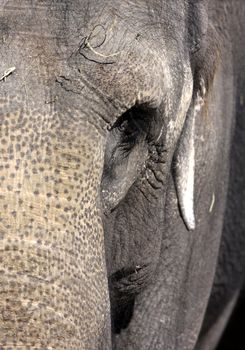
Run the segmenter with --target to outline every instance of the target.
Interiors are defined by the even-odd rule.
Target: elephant
[[[0,261],[0,349],[137,350],[213,350],[217,345],[243,287],[245,267],[245,173],[243,164],[245,155],[245,44],[245,2],[240,0],[0,0],[0,7]]]

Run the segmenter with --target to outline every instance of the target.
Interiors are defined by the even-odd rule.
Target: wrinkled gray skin
[[[243,282],[245,242],[244,233],[244,172],[243,165],[245,144],[244,105],[244,36],[245,1],[165,0],[108,1],[104,0],[0,0],[0,7],[0,100],[0,266],[0,349],[141,349],[182,349],[214,349],[234,306]],[[13,66],[14,70],[10,75],[7,70]]]

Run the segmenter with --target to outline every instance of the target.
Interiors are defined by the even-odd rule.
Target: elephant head
[[[0,345],[7,349],[27,348],[64,349],[193,349],[197,340],[213,282],[221,235],[228,181],[229,154],[233,113],[233,90],[232,49],[228,40],[220,43],[218,30],[211,20],[216,8],[208,9],[208,1],[106,1],[88,0],[58,1],[4,0],[0,6],[0,71],[2,75],[0,83],[0,244],[1,248]],[[229,21],[224,19],[224,28],[229,28]]]

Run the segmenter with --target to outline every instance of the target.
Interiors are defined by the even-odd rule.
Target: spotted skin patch
[[[109,312],[107,289],[104,278],[105,272],[103,232],[98,205],[97,196],[103,162],[102,150],[103,138],[95,127],[84,123],[78,110],[72,111],[74,120],[65,122],[65,116],[60,112],[58,104],[51,112],[50,106],[39,107],[23,98],[10,96],[1,99],[0,112],[0,289],[0,330],[0,339],[1,349],[83,349],[96,348]]]

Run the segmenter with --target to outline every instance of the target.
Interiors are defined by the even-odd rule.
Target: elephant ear
[[[195,120],[197,115],[200,111],[204,103],[204,99],[199,92],[196,97],[192,103],[189,109],[186,119],[179,141],[174,157],[174,175],[175,183],[179,205],[181,214],[185,224],[188,230],[195,230],[194,196],[194,189],[195,167]]]

